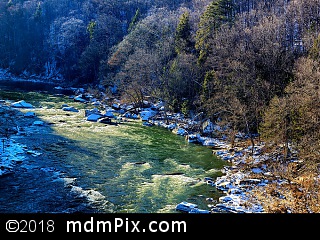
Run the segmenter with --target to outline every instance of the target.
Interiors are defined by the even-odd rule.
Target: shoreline
[[[241,207],[245,205],[248,206],[250,205],[246,196],[246,192],[248,188],[244,191],[245,186],[243,184],[245,180],[249,181],[248,173],[240,173],[241,169],[235,166],[240,164],[240,162],[245,160],[240,156],[239,151],[234,150],[233,152],[229,152],[227,149],[229,145],[225,142],[222,142],[221,139],[214,139],[214,142],[219,144],[224,147],[224,149],[216,150],[216,154],[221,158],[231,163],[232,167],[225,167],[223,170],[224,175],[214,180],[207,178],[203,179],[206,183],[211,185],[221,191],[226,195],[221,198],[219,203],[214,205],[210,205],[210,199],[208,199],[208,206],[212,212],[226,212],[239,213],[248,212],[246,213],[255,212],[264,212],[261,210],[261,206],[255,203],[251,208],[245,207],[247,208]],[[32,125],[33,120],[35,119],[23,117],[20,111],[10,106],[1,106],[8,109],[6,110],[10,111],[15,111],[16,114],[20,114],[20,118],[15,117],[15,120],[22,121],[17,125],[23,126]],[[156,125],[168,128],[174,134],[179,134],[179,131],[176,130],[182,127],[177,123],[174,128],[171,122],[167,125],[163,122],[156,124],[156,122],[152,120],[152,125]],[[203,143],[210,142],[211,138],[198,136],[202,138]],[[37,154],[37,153],[22,147],[29,154]],[[252,151],[245,148],[241,150],[242,152],[247,151],[247,152]],[[2,165],[3,169],[11,164]],[[239,154],[237,157],[234,156],[235,152]],[[252,184],[253,184],[255,180],[250,179]],[[198,144],[196,143],[189,143],[192,144]],[[255,183],[258,183],[257,179]],[[262,181],[258,182],[261,184]],[[214,151],[211,153],[214,154]],[[237,162],[234,160],[237,159]]]
[[[252,190],[256,190],[263,194],[265,190],[264,187],[271,183],[281,184],[286,181],[277,176],[273,176],[273,174],[268,168],[268,161],[274,161],[274,155],[262,152],[265,146],[263,142],[255,143],[255,147],[252,151],[252,147],[246,139],[240,136],[235,143],[235,147],[231,148],[228,142],[221,138],[214,138],[203,136],[199,133],[190,131],[198,122],[185,118],[178,113],[171,113],[169,118],[158,120],[154,117],[161,112],[161,104],[153,105],[153,109],[157,109],[157,114],[144,115],[145,119],[141,118],[143,112],[151,112],[150,108],[142,108],[137,114],[129,115],[126,109],[127,105],[122,106],[117,103],[117,110],[113,110],[119,114],[120,118],[124,118],[138,120],[142,120],[142,124],[147,127],[152,126],[158,126],[166,128],[174,134],[182,135],[191,144],[201,144],[212,149],[212,153],[229,163],[231,167],[226,167],[222,170],[223,176],[216,179],[205,178],[203,180],[225,194],[225,196],[220,198],[218,203],[215,204],[208,199],[208,206],[212,212],[249,213],[266,213],[262,206],[255,198]],[[10,106],[4,106],[9,111],[13,111],[20,112]],[[29,125],[34,121],[29,118],[23,118]]]

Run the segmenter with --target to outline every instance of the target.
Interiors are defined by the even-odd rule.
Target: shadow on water
[[[12,164],[10,164],[11,173],[0,176],[0,213],[69,213],[78,212],[87,213],[100,212],[100,209],[96,206],[93,198],[90,198],[90,194],[94,194],[94,191],[89,191],[77,186],[77,179],[82,174],[74,170],[65,160],[71,152],[76,152],[80,155],[89,156],[96,158],[96,154],[91,151],[77,146],[76,142],[59,135],[55,131],[52,127],[54,123],[48,122],[37,116],[30,118],[23,116],[28,111],[33,111],[34,109],[9,108],[11,102],[24,100],[39,106],[39,101],[44,99],[43,93],[22,91],[5,90],[0,90],[0,99],[5,100],[1,104],[0,119],[1,123],[0,130],[2,142],[5,143],[1,148],[0,157],[0,164],[13,158]],[[14,146],[18,146],[23,149],[23,154],[17,154],[9,152]],[[43,122],[43,126],[37,126],[33,124],[35,122]],[[16,126],[19,126],[19,133],[16,132]],[[109,204],[105,200],[102,204]],[[109,210],[104,208],[105,213]],[[110,212],[113,211],[111,205]],[[15,157],[20,158],[18,161]]]
[[[73,94],[73,92],[72,88],[62,88],[58,89],[54,88],[57,87],[57,83],[53,82],[46,82],[28,81],[24,81],[14,80],[16,81],[9,80],[5,80],[1,79],[0,82],[0,88],[3,92],[4,94],[4,91],[9,92],[15,92],[15,95],[20,95],[27,94],[30,92],[46,93],[53,94],[57,93],[69,95],[67,94]]]
[[[174,207],[178,202],[188,200],[196,203],[200,206],[207,206],[206,197],[217,199],[222,194],[201,181],[205,176],[216,177],[221,174],[220,170],[226,163],[213,157],[210,150],[204,147],[186,143],[183,139],[163,129],[157,128],[149,129],[133,122],[129,122],[119,126],[109,126],[83,121],[81,114],[62,112],[52,114],[49,110],[60,109],[63,101],[72,104],[70,99],[37,92],[9,91],[0,91],[1,99],[9,99],[13,101],[24,100],[31,103],[38,108],[48,107],[48,112],[43,113],[41,109],[34,118],[26,118],[22,115],[28,110],[22,109],[16,109],[17,113],[12,122],[26,128],[25,133],[12,135],[11,139],[24,146],[27,158],[15,167],[14,173],[0,178],[0,213],[15,212],[21,213],[48,212],[68,213],[77,212],[126,212],[137,213],[174,212]],[[33,126],[33,121],[43,121],[45,126]],[[29,150],[42,153],[36,156],[27,153]]]
[[[53,130],[49,127],[38,126],[36,131],[28,132],[28,135],[24,136],[14,134],[9,137],[1,155],[9,156],[11,155],[23,158],[23,161],[17,161],[13,159],[12,169],[11,173],[0,177],[0,213],[68,213],[79,212],[90,213],[99,212],[99,209],[92,205],[81,188],[77,189],[77,183],[73,180],[77,178],[77,173],[73,173],[70,169],[64,167],[63,159],[67,156],[69,151],[76,151],[82,154],[94,154],[82,148],[76,147],[75,143],[63,137],[56,135]],[[30,119],[18,117],[12,123],[19,123],[20,127],[32,128],[32,124]],[[17,144],[24,150],[24,154],[5,153]],[[31,120],[34,121],[44,121],[36,117]],[[17,115],[20,115],[18,110]],[[48,123],[43,124],[48,125]]]

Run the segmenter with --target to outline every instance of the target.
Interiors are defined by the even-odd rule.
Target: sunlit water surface
[[[53,95],[46,93],[1,90],[1,99],[24,100],[32,103],[36,108],[31,110],[36,113],[38,119],[50,124],[52,133],[64,139],[66,143],[42,148],[55,156],[52,160],[48,159],[40,164],[51,166],[63,173],[64,179],[77,179],[71,191],[87,192],[91,190],[95,209],[100,212],[127,213],[176,213],[175,206],[182,201],[187,201],[198,204],[200,208],[208,209],[208,204],[218,199],[221,195],[215,188],[204,181],[205,176],[215,178],[221,175],[221,169],[228,163],[213,156],[211,148],[187,142],[184,137],[176,135],[169,130],[159,127],[149,127],[143,126],[140,120],[130,120],[117,125],[106,125],[101,123],[85,121],[84,109],[93,109],[94,106],[74,102],[69,97]],[[59,192],[43,188],[41,190],[48,200],[56,198]],[[79,109],[79,112],[65,112],[60,108],[64,103]],[[32,199],[32,196],[17,195],[16,198],[23,198]],[[58,211],[55,209],[47,209],[38,211]],[[30,210],[17,208],[17,211],[28,211]],[[31,111],[22,108],[22,112]]]

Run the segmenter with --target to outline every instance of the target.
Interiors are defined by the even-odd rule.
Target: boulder
[[[70,106],[67,107],[63,107],[62,110],[65,111],[75,112],[79,112],[80,111],[72,106],[68,107]]]
[[[27,112],[23,115],[25,116],[23,117],[32,118],[36,116],[35,112]]]
[[[103,117],[103,115],[99,114],[97,114],[93,113],[95,114],[91,114],[87,117],[87,121],[92,121],[97,122],[98,120],[99,119]]]
[[[17,108],[34,108],[34,106],[32,104],[28,103],[23,100],[17,102],[15,102],[11,104],[12,107]]]

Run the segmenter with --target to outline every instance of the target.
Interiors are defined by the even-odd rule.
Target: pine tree
[[[193,44],[191,38],[191,29],[189,21],[189,12],[186,11],[181,15],[180,20],[177,27],[175,34],[175,50],[177,54],[184,53],[189,53],[191,52],[193,48]]]
[[[131,32],[134,28],[139,20],[140,16],[140,9],[137,9],[134,16],[131,21],[129,25],[128,31]]]
[[[90,21],[87,27],[87,31],[89,32],[90,39],[92,40],[94,37],[94,31],[96,27],[97,23],[94,21]]]
[[[216,74],[214,70],[213,70],[206,72],[202,86],[202,90],[201,99],[202,102],[205,102],[212,97],[212,94],[214,86],[214,82],[216,79]]]
[[[42,9],[40,1],[37,6],[36,10],[34,14],[34,18],[37,20],[39,20],[41,18],[42,14]]]
[[[311,59],[316,59],[314,60],[320,59],[320,33],[316,39],[315,37],[313,44],[310,49],[309,51],[309,55]]]
[[[229,24],[233,23],[234,19],[234,5],[232,0],[218,0],[210,3],[203,14],[200,18],[199,27],[196,33],[196,42],[195,46],[199,53],[199,63],[204,62],[208,53],[210,44],[209,45],[210,39],[214,37],[216,31],[220,28],[222,24],[229,23]]]

